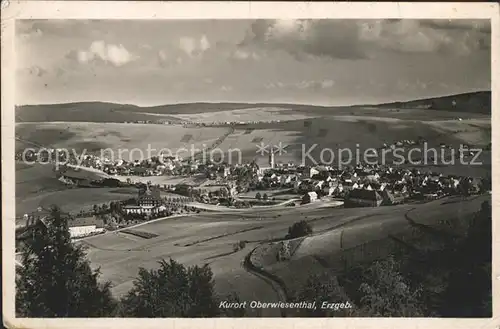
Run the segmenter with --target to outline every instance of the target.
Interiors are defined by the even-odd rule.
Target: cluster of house
[[[161,161],[158,156],[146,160],[138,161],[140,160],[128,161],[122,159],[112,160],[108,158],[90,154],[86,154],[80,159],[69,159],[67,163],[70,167],[76,165],[90,169],[94,169],[109,175],[138,176],[159,176],[167,173],[170,174],[186,174],[191,172],[194,166],[183,164],[181,158],[174,156],[162,156]]]
[[[79,160],[79,165],[91,169],[96,169],[109,175],[134,176],[144,176],[142,177],[168,175],[177,176],[202,174],[210,179],[227,178],[240,168],[245,167],[251,167],[253,164],[235,164],[237,165],[222,164],[204,163],[200,160],[184,161],[178,156],[167,156],[163,155],[143,160],[126,161],[122,159],[112,160],[91,154],[87,154],[83,158]],[[71,165],[77,164],[76,160],[67,162]]]
[[[410,146],[420,145],[426,142],[426,140],[422,137],[420,137],[416,140],[408,140],[408,139],[396,141],[390,144],[384,143],[381,148],[382,149],[392,149]],[[460,150],[464,150],[464,155],[474,155],[473,151],[471,150],[471,146],[468,144],[461,144],[460,146]],[[453,147],[450,145],[445,143],[441,143],[440,142],[439,147],[443,149],[450,149]],[[460,156],[459,152],[456,156]]]
[[[323,195],[343,197],[347,206],[379,206],[385,204],[389,205],[401,203],[410,198],[417,199],[434,199],[448,195],[465,193],[472,194],[479,192],[481,180],[477,178],[455,176],[432,172],[421,172],[416,169],[396,169],[389,167],[376,166],[358,166],[352,169],[336,170],[323,167],[311,168],[309,178],[297,180],[294,186],[297,192],[304,192],[303,202],[312,202],[318,199],[318,195]]]
[[[382,145],[382,149],[394,149],[397,147],[412,146],[421,144],[425,142],[425,140],[421,137],[419,137],[418,140],[409,140],[407,139],[403,140],[399,140],[394,142],[390,144],[385,143]]]
[[[157,124],[174,125],[178,125],[182,123],[180,121],[158,120],[137,120],[135,121],[123,121],[123,123],[130,124]]]
[[[294,192],[303,195],[303,203],[313,202],[322,196],[332,196],[345,198],[346,205],[372,206],[379,206],[383,204],[395,204],[400,203],[409,198],[434,199],[447,195],[466,193],[478,193],[481,182],[479,178],[463,177],[432,172],[422,172],[416,169],[393,168],[389,166],[369,165],[361,165],[341,170],[326,166],[305,167],[301,166],[297,167],[287,164],[279,167],[267,168],[263,173],[257,172],[257,179],[264,183],[265,187],[271,187],[293,188]]]
[[[15,153],[16,160],[37,161],[44,161],[48,162],[57,160],[59,164],[64,163],[74,166],[76,165],[92,169],[96,169],[110,175],[123,175],[127,176],[131,175],[140,176],[159,176],[164,174],[179,175],[187,174],[191,173],[197,169],[197,164],[186,164],[179,156],[169,156],[161,155],[161,159],[158,157],[154,157],[144,160],[134,160],[128,161],[121,159],[113,160],[105,156],[90,154],[86,154],[78,158],[73,154],[69,154],[60,150],[50,148],[42,150],[29,150],[23,153]]]
[[[75,239],[93,235],[103,233],[105,232],[104,223],[101,219],[94,217],[96,216],[81,218],[74,218],[65,213],[61,213],[61,216],[67,220],[71,239]],[[51,224],[47,220],[51,215],[51,211],[42,207],[38,207],[36,211],[30,213],[24,214],[23,219],[25,228],[29,228],[35,225],[43,225],[47,226]]]
[[[190,126],[206,127],[213,126],[231,126],[246,125],[250,124],[267,123],[278,123],[282,121],[280,120],[249,120],[247,121],[223,121],[203,122],[185,121],[183,125]]]

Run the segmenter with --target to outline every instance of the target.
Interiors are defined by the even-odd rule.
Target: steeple
[[[148,183],[146,186],[145,194],[147,195],[151,195],[151,193],[152,193],[150,188],[150,184]]]
[[[269,164],[271,169],[274,169],[275,163],[274,150],[271,148],[269,152]]]

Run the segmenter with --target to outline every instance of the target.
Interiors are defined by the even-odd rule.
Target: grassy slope
[[[16,196],[16,203],[19,204],[29,198],[34,196],[55,191],[66,191],[68,187],[56,179],[56,175],[51,165],[43,165],[41,164],[29,165],[21,163],[16,163],[16,186],[15,190]],[[35,208],[30,210],[37,209]]]
[[[168,148],[175,152],[182,147],[190,149],[192,144],[201,149],[203,143],[209,144],[226,132],[228,128],[184,128],[180,126],[149,125],[143,124],[68,122],[58,123],[48,122],[46,123],[21,123],[16,125],[16,135],[26,141],[36,141],[42,145],[76,150],[79,154],[85,149],[89,152],[110,148],[114,150],[123,149],[123,156],[127,161],[130,154],[132,158],[140,156],[140,151],[131,151],[136,148],[143,152],[146,157],[149,145],[151,151],[151,156],[155,155],[163,148]],[[16,142],[16,149],[19,151],[26,147],[26,143],[20,143]],[[192,136],[188,143],[186,142],[188,136]],[[119,159],[118,154],[114,158]]]
[[[58,204],[65,212],[77,212],[80,210],[92,210],[92,205],[97,204],[108,203],[112,201],[124,200],[137,197],[137,190],[134,188],[75,188],[56,191],[43,190],[43,193],[32,194],[26,197],[19,198],[16,203],[16,212],[19,217],[25,213],[33,211],[40,205],[47,208],[54,204]]]
[[[418,248],[440,248],[442,241],[439,235],[426,230],[417,229],[408,222],[406,215],[419,224],[423,224],[436,230],[440,230],[457,234],[464,234],[466,223],[479,208],[482,202],[491,198],[487,196],[481,196],[459,201],[458,205],[441,200],[421,205],[406,205],[395,207],[383,207],[376,210],[372,209],[370,215],[359,214],[352,216],[343,217],[349,210],[335,211],[329,220],[338,222],[343,221],[348,224],[338,230],[328,231],[306,238],[298,248],[290,261],[284,262],[275,262],[265,265],[265,269],[283,279],[286,285],[295,289],[306,282],[308,276],[313,273],[319,273],[327,268],[336,271],[340,271],[346,266],[352,266],[382,258],[396,249],[404,246],[391,237],[395,237],[411,246]],[[316,231],[323,229],[322,221],[311,223]],[[309,268],[306,273],[292,269]],[[347,223],[357,217],[360,218],[349,223]]]

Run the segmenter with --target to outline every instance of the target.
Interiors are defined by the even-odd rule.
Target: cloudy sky
[[[239,20],[152,20],[148,21],[100,20],[24,20],[16,22],[16,66],[17,104],[57,103],[79,101],[105,101],[146,105],[202,101],[275,102],[339,105],[402,100],[480,90],[490,90],[490,21],[454,20]]]

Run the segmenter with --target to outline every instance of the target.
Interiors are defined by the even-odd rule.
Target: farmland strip
[[[183,245],[186,247],[191,246],[204,242],[210,241],[224,237],[246,232],[250,231],[264,228],[264,226],[259,226],[251,228],[241,230],[235,231],[237,232],[228,233],[216,236],[201,240],[199,240]]]

